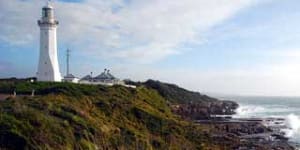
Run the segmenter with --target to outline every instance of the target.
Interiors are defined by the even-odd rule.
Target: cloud
[[[155,67],[147,65],[125,65],[121,64],[113,66],[112,72],[119,76],[136,80],[144,81],[150,78],[166,82],[174,83],[191,90],[204,92],[205,93],[214,93],[234,95],[240,95],[273,96],[300,96],[299,88],[300,82],[300,69],[299,49],[277,49],[271,50],[266,51],[262,50],[257,57],[268,57],[271,61],[261,62],[254,64],[235,67],[231,67],[217,68],[213,67],[206,69],[196,69],[192,66],[179,67],[179,66],[174,69],[173,67]]]
[[[213,70],[215,69],[207,70],[198,70],[186,68],[168,69],[167,68],[163,69],[146,66],[119,66],[113,66],[114,70],[111,71],[117,76],[129,77],[135,80],[143,81],[150,78],[153,79],[176,84],[189,90],[200,91],[204,93],[212,93],[236,95],[263,96],[300,96],[299,90],[300,78],[299,79],[300,69],[300,64],[277,64],[279,65],[255,67],[233,69]]]
[[[257,0],[185,0],[154,0],[150,1],[146,0],[133,0],[129,1],[117,0],[105,1],[107,0],[86,0],[73,3],[69,3],[62,1],[55,1],[56,15],[60,22],[59,30],[59,45],[70,45],[79,49],[84,49],[83,55],[100,57],[104,55],[110,58],[114,58],[128,60],[136,62],[147,63],[159,60],[171,55],[180,54],[182,51],[181,45],[185,43],[201,43],[203,40],[202,33],[207,31],[212,27],[219,24],[235,15],[239,11],[252,5],[257,3]],[[0,3],[0,18],[1,22],[0,27],[0,40],[13,45],[18,44],[33,44],[38,43],[38,29],[36,21],[40,16],[41,7],[43,6],[43,1],[37,0],[25,0],[27,1],[16,0],[2,1]]]

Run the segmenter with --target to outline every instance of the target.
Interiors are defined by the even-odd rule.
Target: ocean
[[[286,128],[281,130],[283,131],[290,140],[292,142],[300,143],[300,97],[242,97],[238,96],[234,97],[218,97],[221,99],[232,100],[237,102],[240,106],[237,110],[237,114],[233,117],[240,118],[258,118],[256,117],[263,118],[282,118],[286,120],[283,123]]]

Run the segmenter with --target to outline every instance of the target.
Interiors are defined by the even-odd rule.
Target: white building
[[[85,76],[79,80],[79,83],[84,84],[88,84],[93,83],[93,77],[91,75],[87,75]]]
[[[95,77],[90,76],[92,75],[87,75],[81,79],[80,78],[79,83],[83,84],[87,84],[102,85],[108,85],[110,86],[118,84],[119,85],[125,85],[125,83],[112,75],[109,70],[105,69],[104,72],[103,72],[99,75]]]
[[[67,72],[65,77],[64,75],[63,81],[65,82],[78,83],[79,82],[79,78],[75,77],[74,75],[70,73],[70,51],[68,48],[67,52],[67,56],[66,54],[67,58]]]
[[[44,81],[61,82],[62,78],[60,73],[58,60],[57,53],[57,45],[56,30],[58,25],[58,21],[56,19],[55,21],[53,6],[48,2],[47,6],[43,7],[42,10],[42,17],[39,21],[38,19],[38,24],[40,28],[40,54],[38,67],[37,76],[37,80],[40,81]]]
[[[79,81],[79,79],[73,75],[72,74],[68,74],[65,76],[64,77],[63,81],[65,82],[78,83]]]
[[[69,49],[67,52],[67,75],[62,78],[59,67],[57,52],[57,38],[56,31],[59,23],[54,16],[54,9],[52,5],[48,1],[47,5],[42,8],[42,16],[40,20],[38,20],[38,24],[40,28],[40,54],[37,75],[37,81],[59,82],[63,81],[65,82],[69,82],[85,84],[93,84],[98,85],[98,84],[111,86],[116,84],[135,88],[135,86],[127,85],[122,81],[112,75],[109,71],[105,69],[105,71],[99,75],[93,78],[91,75],[88,75],[79,80],[78,78],[77,78],[69,72]]]

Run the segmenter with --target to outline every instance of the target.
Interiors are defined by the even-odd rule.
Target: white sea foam
[[[283,130],[285,132],[287,137],[291,138],[291,140],[298,141],[299,141],[300,137],[300,120],[299,116],[293,115],[295,114],[291,114],[287,116],[285,123],[288,128]]]
[[[294,115],[296,114],[290,114],[288,113],[290,112],[297,111],[293,108],[291,108],[272,105],[271,107],[269,106],[264,106],[266,107],[254,105],[241,105],[236,111],[237,114],[234,116],[238,118],[251,117],[260,117],[264,118],[266,117],[279,118],[283,118],[286,120],[282,123],[288,128],[281,129],[285,134],[286,137],[290,138],[290,140],[296,142],[300,143],[300,116]],[[272,113],[280,113],[277,115],[271,115],[269,114],[274,114]],[[289,114],[289,115],[283,115],[285,114]]]
[[[284,106],[277,105],[267,106],[249,105],[242,105],[236,110],[236,114],[235,117],[266,117],[283,118],[287,117],[283,114],[289,114],[297,110],[293,109],[295,108],[291,108]],[[279,115],[280,113],[280,117]],[[275,114],[277,115],[274,115]]]
[[[294,142],[296,146],[300,144],[300,97],[236,97],[232,99],[234,99],[241,105],[237,110],[237,114],[233,117],[240,118],[280,118],[284,119],[280,123],[276,122],[267,122],[266,125],[271,127],[275,127],[275,129],[283,129],[282,130],[293,144]]]
[[[243,106],[243,105],[239,107],[236,111],[237,115],[235,116],[240,117],[254,117],[257,113],[262,112],[266,111],[265,110],[265,108],[260,106],[251,105],[247,105]]]

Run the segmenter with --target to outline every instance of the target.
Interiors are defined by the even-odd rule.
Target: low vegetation
[[[163,83],[159,81],[151,80],[149,80],[145,82],[130,82],[128,83],[140,86],[142,85],[146,87],[154,89],[162,96],[167,100],[173,103],[184,104],[186,104],[192,102],[208,102],[217,101],[217,99],[210,97],[206,95],[200,94],[199,92],[195,92],[189,91],[178,86],[174,84],[164,83]]]
[[[0,93],[5,94],[11,94],[15,91],[17,96],[8,98],[0,101],[0,149],[52,149],[56,150],[60,149],[69,150],[75,149],[82,150],[107,149],[135,149],[144,150],[159,149],[163,150],[170,149],[219,149],[218,145],[214,145],[210,138],[207,127],[198,125],[185,121],[178,116],[172,113],[170,106],[170,100],[173,97],[169,97],[148,86],[140,85],[135,89],[118,86],[108,87],[104,86],[82,85],[67,83],[32,83],[24,81],[2,81],[0,84]],[[33,89],[35,92],[35,96],[31,96]]]

